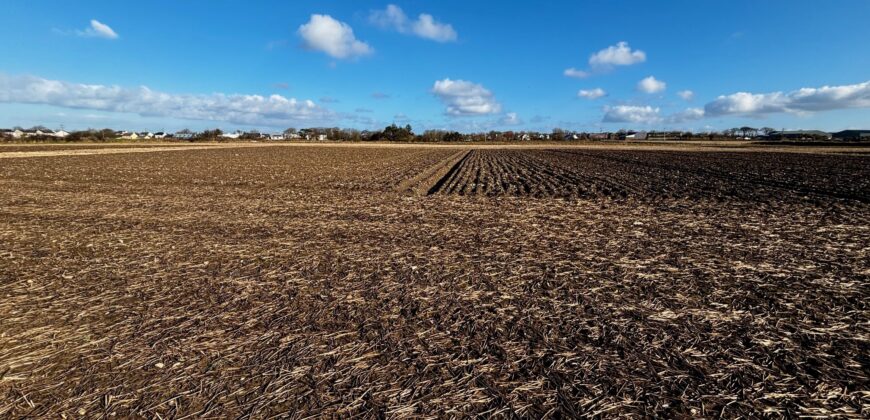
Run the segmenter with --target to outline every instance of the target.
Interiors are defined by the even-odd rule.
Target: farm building
[[[792,131],[774,131],[767,137],[771,140],[829,140],[832,138],[831,134],[823,131],[815,130],[794,130]]]
[[[625,135],[625,139],[628,140],[643,140],[647,139],[647,133],[645,132],[636,132],[634,133],[630,133]]]
[[[154,132],[153,138],[162,139],[168,137],[168,134],[164,132],[156,132],[155,134]]]
[[[195,137],[196,133],[186,131],[175,132],[174,138],[185,140],[189,140]]]
[[[870,141],[870,130],[845,130],[833,134],[833,138],[841,140],[854,141]]]

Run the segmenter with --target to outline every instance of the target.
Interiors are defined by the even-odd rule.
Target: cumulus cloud
[[[95,37],[107,39],[118,39],[119,37],[117,33],[109,26],[95,19],[91,19],[89,27],[83,30],[75,32],[79,35],[86,37]]]
[[[304,41],[303,45],[308,49],[322,51],[332,57],[340,59],[361,56],[372,53],[373,49],[366,43],[355,38],[352,28],[345,23],[337,20],[328,15],[312,14],[309,21],[298,28],[298,33]]]
[[[694,97],[694,92],[690,90],[682,90],[684,91],[680,91],[676,94],[679,96],[683,99],[687,101],[691,101]]]
[[[836,86],[825,86],[818,88],[804,88],[787,93],[781,92],[764,93],[758,94],[743,92],[720,96],[715,100],[705,105],[706,114],[710,116],[735,115],[759,116],[772,113],[800,113],[824,111],[852,108],[870,108],[870,80],[859,84]]]
[[[637,83],[637,89],[642,92],[650,94],[657,93],[666,90],[666,83],[659,80],[652,76],[648,76]]]
[[[656,107],[646,106],[619,105],[617,106],[604,106],[605,113],[603,118],[603,122],[614,123],[624,123],[647,124],[657,123],[661,121],[660,112],[660,108]]]
[[[585,78],[589,76],[589,72],[581,70],[572,67],[565,70],[564,70],[563,74],[568,77],[577,78]]]
[[[431,14],[421,13],[416,20],[410,20],[401,8],[395,5],[391,4],[383,10],[372,11],[369,18],[370,22],[382,28],[395,30],[404,34],[412,34],[427,39],[439,42],[446,42],[455,41],[458,37],[457,33],[450,24],[442,23],[437,21]]]
[[[0,102],[9,103],[42,104],[70,108],[131,113],[149,117],[166,117],[195,120],[220,121],[245,125],[287,126],[292,123],[329,121],[334,117],[333,112],[323,108],[309,100],[299,101],[278,95],[269,96],[213,93],[208,95],[194,94],[173,94],[154,91],[144,86],[133,88],[114,86],[73,83],[30,76],[11,76],[0,74]]]
[[[501,111],[501,106],[495,99],[493,94],[480,84],[462,80],[453,80],[447,78],[435,82],[431,92],[442,101],[447,106],[446,110],[447,114],[454,116],[464,116],[494,114]]]
[[[566,77],[581,78],[586,78],[593,74],[606,71],[616,66],[628,66],[646,61],[646,53],[640,50],[632,50],[627,42],[618,42],[616,45],[610,46],[591,55],[588,61],[591,70],[579,70],[573,67],[566,69],[563,73]]]
[[[602,121],[606,123],[627,123],[648,125],[655,124],[677,124],[702,119],[705,115],[705,110],[698,108],[689,108],[683,111],[662,117],[660,108],[656,107],[648,106],[618,105],[620,106],[604,106],[605,113]]]
[[[702,119],[705,115],[705,110],[698,108],[689,108],[681,112],[673,114],[665,118],[665,122],[670,123],[681,123],[690,121],[694,121]]]
[[[589,90],[579,90],[577,96],[591,100],[597,99],[603,97],[607,95],[606,91],[600,88],[596,88]]]
[[[594,68],[606,68],[616,66],[627,66],[643,62],[647,59],[645,52],[640,50],[632,50],[627,42],[620,42],[615,45],[601,50],[591,56],[588,63]]]

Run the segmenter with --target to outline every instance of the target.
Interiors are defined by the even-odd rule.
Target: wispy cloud
[[[412,34],[422,38],[428,39],[439,42],[448,42],[457,40],[458,34],[450,24],[438,22],[431,14],[421,13],[416,20],[410,20],[401,8],[390,3],[384,10],[376,10],[371,12],[369,18],[370,22],[382,28],[391,29],[404,34]]]
[[[114,40],[119,38],[119,35],[109,26],[93,18],[90,22],[90,26],[82,30],[76,31],[76,34],[83,37],[94,37]]]
[[[693,100],[694,96],[694,92],[690,90],[682,90],[684,91],[680,91],[676,94],[679,96],[683,99],[687,101],[689,101]]]
[[[168,117],[181,119],[219,121],[245,125],[284,126],[295,123],[332,121],[336,114],[308,100],[298,100],[277,95],[269,96],[215,93],[210,95],[192,94],[176,94],[154,91],[144,86],[129,88],[112,85],[81,84],[29,76],[11,76],[0,74],[0,102],[9,103],[42,104],[62,107],[100,111],[132,113],[148,117]]]
[[[590,73],[586,71],[576,69],[576,68],[572,67],[571,68],[565,69],[563,73],[563,75],[567,77],[578,78],[586,78],[590,76]]]
[[[523,121],[519,117],[516,112],[507,112],[499,121],[500,125],[514,126],[523,124]]]
[[[579,90],[577,96],[583,98],[591,100],[597,99],[603,97],[607,95],[606,91],[600,88],[594,88],[596,89],[584,90]]]
[[[374,99],[388,99],[392,96],[391,95],[381,92],[374,92],[370,95]]]
[[[303,45],[306,49],[321,51],[332,57],[340,59],[356,57],[370,54],[375,50],[366,43],[356,39],[352,29],[348,24],[337,20],[328,15],[313,14],[308,22],[300,26],[297,32],[303,40]]]
[[[447,106],[446,113],[452,116],[467,116],[493,114],[497,113],[501,111],[501,106],[495,99],[494,95],[488,90],[480,84],[462,80],[452,80],[446,77],[445,79],[436,81],[432,89],[432,93],[442,101]]]

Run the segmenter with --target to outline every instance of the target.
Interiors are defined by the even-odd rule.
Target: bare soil
[[[870,281],[870,157],[822,154],[645,149],[390,147],[234,147],[71,156],[12,157],[0,160],[0,417],[231,417],[254,418],[358,417],[425,418],[480,416],[548,418],[602,416],[711,417],[866,417],[870,411],[870,318],[867,304]]]

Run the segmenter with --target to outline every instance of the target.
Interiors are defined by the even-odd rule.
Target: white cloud
[[[504,117],[499,120],[499,123],[503,125],[520,125],[524,122],[517,116],[519,115],[515,112],[507,112]]]
[[[604,106],[605,113],[602,121],[606,123],[628,123],[648,125],[655,124],[677,124],[702,119],[705,115],[705,110],[698,108],[689,108],[677,113],[665,116],[661,115],[660,108],[648,106],[619,105],[621,106]]]
[[[372,53],[373,49],[366,43],[356,39],[351,27],[345,23],[337,20],[328,15],[312,14],[308,23],[301,25],[298,29],[298,34],[303,38],[305,48],[322,51],[331,56],[340,59],[366,55]]]
[[[117,34],[112,28],[105,24],[100,22],[93,18],[90,22],[90,27],[80,31],[75,32],[79,35],[87,37],[96,37],[108,39],[116,39],[120,37]]]
[[[368,20],[376,25],[385,28],[392,29],[404,34],[414,34],[422,38],[433,40],[439,42],[447,42],[456,40],[458,36],[452,25],[436,21],[434,17],[430,14],[422,13],[418,16],[417,20],[411,21],[400,7],[390,4],[383,10],[372,11]]]
[[[705,105],[706,115],[715,116],[737,114],[751,116],[759,116],[764,114],[785,112],[790,113],[801,113],[853,108],[870,108],[870,80],[859,84],[836,86],[825,86],[818,88],[804,88],[790,92],[777,92],[757,94],[742,92],[720,96],[715,100]]]
[[[682,90],[684,91],[680,91],[676,94],[679,96],[683,99],[687,101],[691,101],[694,97],[694,92],[690,90]]]
[[[605,106],[604,109],[605,112],[603,122],[620,123],[653,124],[661,121],[660,110],[658,107],[654,108],[650,106],[641,106],[619,105],[617,106]]]
[[[702,119],[705,115],[705,110],[698,108],[689,108],[681,112],[669,116],[664,120],[669,123],[681,123],[689,121],[694,121]]]
[[[666,90],[666,83],[659,80],[652,76],[648,76],[650,77],[645,78],[638,82],[637,87],[638,90],[649,94],[657,93]]]
[[[581,70],[572,67],[565,70],[564,70],[563,74],[568,77],[577,78],[585,78],[589,76],[589,72]]]
[[[640,50],[632,50],[627,42],[619,42],[617,45],[609,47],[599,51],[591,56],[588,63],[594,68],[606,68],[614,66],[626,66],[644,62],[646,59],[646,53]]]
[[[592,100],[600,98],[606,96],[607,94],[603,89],[599,88],[588,90],[579,90],[577,96],[580,97]]]
[[[318,122],[331,120],[334,116],[333,112],[323,108],[309,100],[299,101],[278,95],[269,96],[213,93],[208,95],[194,94],[173,94],[154,91],[144,86],[129,88],[117,86],[78,84],[29,76],[9,76],[0,74],[0,102],[9,103],[42,104],[70,108],[130,113],[148,117],[168,117],[181,119],[219,121],[245,125],[287,126],[292,123],[309,121]]]
[[[461,80],[453,80],[447,78],[435,82],[432,91],[447,107],[446,111],[448,115],[459,116],[493,114],[500,112],[501,106],[495,99],[493,94],[481,85],[467,81]]]

